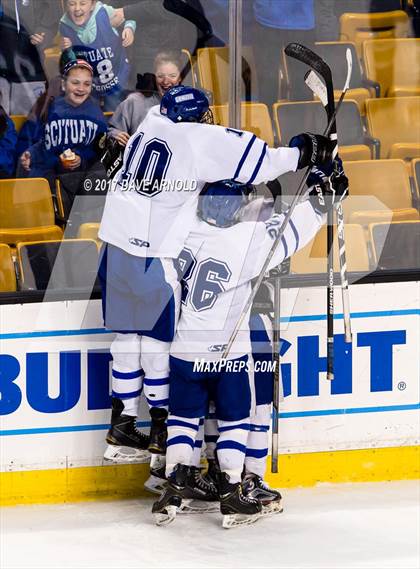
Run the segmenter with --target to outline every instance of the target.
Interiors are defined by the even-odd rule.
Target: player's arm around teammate
[[[150,450],[156,453],[165,453],[165,431],[169,386],[169,343],[174,337],[177,324],[179,284],[174,265],[194,224],[198,196],[205,183],[228,178],[251,183],[272,179],[283,173],[306,165],[310,161],[327,161],[331,156],[331,144],[326,138],[303,134],[294,148],[269,149],[266,143],[251,133],[213,125],[209,102],[205,94],[191,87],[179,86],[166,91],[159,106],[153,107],[127,144],[121,169],[116,174],[106,201],[98,237],[105,243],[99,274],[103,289],[104,318],[106,327],[119,333],[111,347],[113,358],[112,386],[113,392],[113,407],[112,424],[107,439],[111,447],[119,443],[143,451],[147,444],[135,429],[135,420],[139,397],[144,387],[152,418]]]

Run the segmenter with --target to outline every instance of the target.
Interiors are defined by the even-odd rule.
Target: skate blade
[[[204,501],[189,499],[183,499],[181,505],[178,509],[178,514],[195,514],[214,513],[220,511],[220,507],[219,502],[212,502]]]
[[[144,482],[144,488],[152,493],[159,495],[165,490],[167,485],[167,481],[157,477],[153,475],[150,475],[148,479]]]
[[[262,506],[262,510],[260,515],[264,517],[270,516],[281,513],[283,512],[283,508],[282,503],[277,501],[278,502],[274,501],[265,505],[264,503]]]
[[[150,444],[148,448],[149,453],[158,455],[165,456],[166,452],[166,449],[162,449],[161,447]]]
[[[150,453],[146,450],[134,449],[130,447],[112,445],[108,445],[108,446],[104,453],[104,459],[111,462],[118,463],[131,463],[135,462],[140,463],[146,463],[150,461]]]
[[[156,526],[164,526],[169,524],[174,521],[177,513],[177,506],[169,505],[165,508],[165,512],[153,513],[154,518]]]
[[[261,516],[261,513],[257,513],[252,515],[236,514],[223,515],[222,527],[226,529],[230,529],[236,527],[254,524]]]

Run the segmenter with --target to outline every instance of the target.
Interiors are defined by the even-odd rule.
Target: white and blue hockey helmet
[[[206,95],[203,91],[187,86],[179,85],[168,90],[161,99],[160,111],[162,115],[166,116],[175,123],[182,122],[197,122],[213,124],[213,116],[209,106],[209,101]]]
[[[243,184],[230,180],[224,180],[206,185],[200,195],[198,205],[197,213],[200,218],[211,225],[224,228],[229,227],[240,221],[240,215],[242,208],[249,202],[247,197],[253,190],[253,186],[249,184]]]

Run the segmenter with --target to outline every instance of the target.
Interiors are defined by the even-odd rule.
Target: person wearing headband
[[[32,177],[43,177],[48,179],[53,188],[56,177],[60,177],[65,212],[68,217],[75,196],[79,191],[88,172],[98,160],[97,140],[99,136],[107,131],[107,123],[96,99],[92,98],[93,69],[85,59],[71,56],[67,61],[64,56],[60,62],[62,95],[52,99],[47,106],[45,121],[35,126],[40,135],[40,139],[30,146],[20,157],[20,174]]]

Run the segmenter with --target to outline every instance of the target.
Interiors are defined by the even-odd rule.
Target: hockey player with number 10
[[[175,333],[179,309],[179,282],[174,264],[194,223],[198,196],[205,183],[227,178],[243,183],[259,183],[274,179],[284,173],[315,163],[330,162],[332,146],[328,139],[319,135],[305,134],[299,136],[295,147],[268,148],[266,143],[249,132],[213,125],[207,97],[200,90],[179,86],[171,89],[162,98],[161,105],[152,108],[126,146],[121,169],[117,172],[107,197],[98,237],[105,243],[101,258],[99,274],[101,280],[105,327],[118,332],[110,348],[113,358],[112,379],[113,413],[107,439],[109,445],[105,457],[114,458],[120,446],[127,446],[140,453],[148,447],[151,453],[164,454],[165,450],[169,384],[169,347]],[[143,384],[152,420],[150,440],[136,430],[136,415]]]

